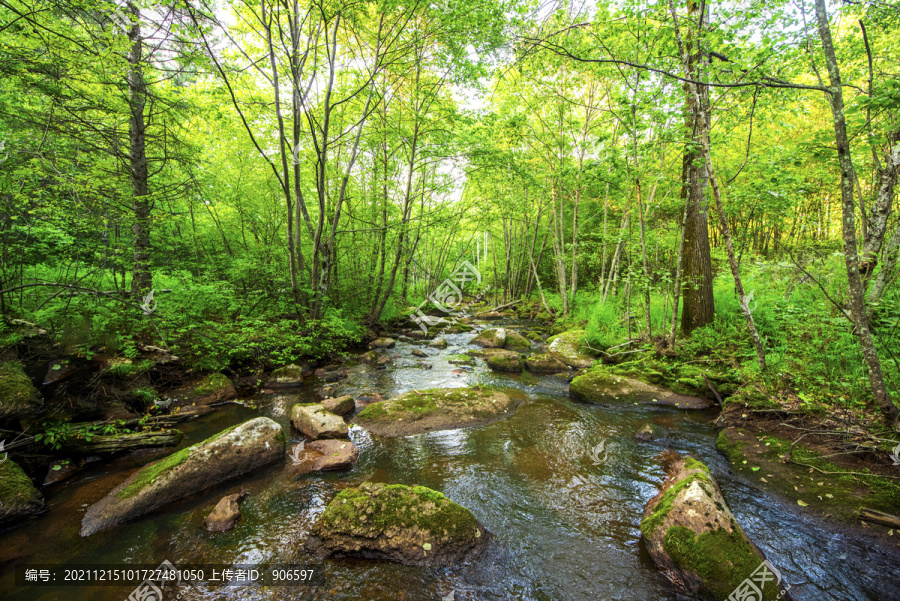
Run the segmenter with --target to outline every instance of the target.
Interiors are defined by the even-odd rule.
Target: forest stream
[[[489,425],[381,439],[354,425],[349,435],[360,451],[358,466],[347,472],[313,473],[291,480],[282,463],[194,496],[124,525],[83,538],[78,535],[81,516],[94,503],[141,465],[159,457],[159,453],[133,454],[90,468],[69,481],[44,489],[49,512],[0,538],[0,597],[9,601],[125,600],[133,587],[14,587],[14,564],[157,564],[167,559],[176,565],[275,562],[308,564],[319,569],[325,580],[320,587],[194,586],[180,588],[180,599],[493,600],[649,601],[679,599],[651,561],[639,538],[642,508],[665,477],[656,456],[666,448],[697,457],[709,466],[740,525],[791,585],[790,596],[799,601],[885,601],[900,598],[900,563],[896,550],[877,545],[825,521],[812,519],[732,474],[715,447],[714,411],[687,412],[655,406],[611,407],[570,401],[566,379],[558,376],[510,375],[491,372],[480,358],[472,369],[449,364],[447,356],[468,351],[473,333],[447,334],[448,349],[428,348],[421,343],[399,342],[390,354],[398,357],[387,371],[349,360],[347,378],[336,385],[337,394],[381,394],[386,398],[413,389],[483,385],[516,389],[526,397],[513,416]],[[381,560],[349,559],[317,560],[301,549],[312,524],[339,489],[366,481],[422,485],[435,489],[470,510],[493,536],[484,552],[468,564],[440,568],[412,567]],[[300,388],[259,394],[227,405],[182,426],[186,436],[179,448],[195,443],[231,425],[262,415],[272,418],[290,432],[288,444],[302,440],[288,420],[292,404],[319,400],[313,383]],[[221,496],[241,490],[249,493],[234,531],[210,534],[201,522]],[[634,439],[634,432],[647,421],[665,427],[668,437],[648,444]],[[417,347],[429,355],[430,370],[409,359]],[[520,328],[528,324],[507,320],[505,327]]]

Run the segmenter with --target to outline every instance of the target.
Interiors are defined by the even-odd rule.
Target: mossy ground
[[[765,490],[777,493],[791,500],[846,522],[856,522],[858,509],[865,507],[892,514],[900,514],[900,480],[880,477],[867,468],[838,465],[819,452],[798,443],[791,448],[791,441],[771,434],[755,433],[743,428],[731,428],[720,432],[716,442],[717,449],[727,458],[735,471],[754,481]],[[789,450],[793,463],[783,461]]]

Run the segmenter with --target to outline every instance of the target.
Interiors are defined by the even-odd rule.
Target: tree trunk
[[[704,162],[713,191],[722,234],[725,241],[728,258],[740,304],[742,314],[743,314],[756,351],[760,371],[766,371],[765,352],[754,323],[741,280],[729,227],[724,211],[720,193],[711,159],[711,144],[709,135],[711,127],[711,111],[708,101],[702,92],[700,85],[686,82],[686,89],[689,94],[688,98],[692,106],[692,114],[698,118],[696,122],[697,137],[700,141]],[[686,78],[700,80],[697,72],[692,68],[687,50],[683,44],[674,5],[670,3],[673,18],[675,35],[679,46]]]
[[[706,199],[707,169],[702,157],[698,128],[702,116],[696,112],[700,109],[686,98],[686,128],[690,136],[684,150],[682,198],[687,200],[688,209],[684,234],[685,249],[682,276],[682,287],[683,304],[681,325],[682,333],[687,334],[714,321],[715,315],[708,223],[708,203]],[[700,72],[695,66],[691,40],[693,23],[690,23],[687,37],[686,48],[689,62],[687,68],[696,74]],[[697,3],[689,0],[689,16],[697,16]],[[702,86],[699,91],[701,98],[705,97],[706,91]],[[699,21],[704,21],[704,14],[699,14]],[[685,83],[685,90],[688,91],[689,84]]]
[[[888,135],[888,147],[885,157],[885,164],[879,174],[879,183],[873,208],[868,214],[868,226],[862,249],[860,269],[864,277],[868,277],[874,271],[887,227],[888,218],[891,214],[895,187],[900,167],[900,127]]]
[[[894,421],[894,428],[899,430],[898,409],[894,404],[885,385],[880,362],[870,330],[863,297],[864,291],[860,272],[855,228],[854,199],[854,170],[846,128],[841,78],[833,44],[824,0],[815,0],[816,17],[830,81],[830,102],[833,118],[836,143],[841,172],[842,224],[845,260],[849,283],[848,304],[854,324],[854,332],[859,342],[868,370],[870,387],[875,403],[888,418]]]
[[[129,121],[130,161],[130,170],[132,190],[132,207],[134,216],[133,231],[133,273],[131,289],[131,297],[137,300],[145,296],[152,289],[152,275],[150,269],[150,209],[148,179],[148,169],[145,144],[146,125],[144,112],[146,103],[146,84],[144,80],[142,68],[142,39],[140,29],[140,12],[137,6],[129,2],[126,7],[133,20],[128,36],[132,45],[128,58],[129,64],[128,81],[130,117]]]

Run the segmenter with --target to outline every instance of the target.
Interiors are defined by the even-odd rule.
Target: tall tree
[[[847,130],[841,75],[831,34],[829,19],[824,0],[815,0],[815,13],[830,84],[828,98],[832,113],[834,133],[841,178],[842,232],[845,263],[849,285],[848,304],[855,334],[859,343],[868,371],[869,384],[875,403],[887,418],[893,420],[895,429],[900,430],[900,410],[893,402],[885,384],[881,364],[870,329],[864,298],[864,290],[860,269],[856,231],[854,189],[855,173]]]

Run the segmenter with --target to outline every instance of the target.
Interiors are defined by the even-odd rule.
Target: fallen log
[[[89,454],[98,453],[114,453],[146,448],[176,446],[182,441],[184,434],[179,430],[168,429],[152,431],[130,432],[107,434],[91,434],[89,438],[81,437],[68,437],[60,442],[62,449],[66,451]]]
[[[875,523],[894,528],[900,529],[900,517],[875,510],[867,508],[860,508],[859,513],[859,518],[864,521]]]

